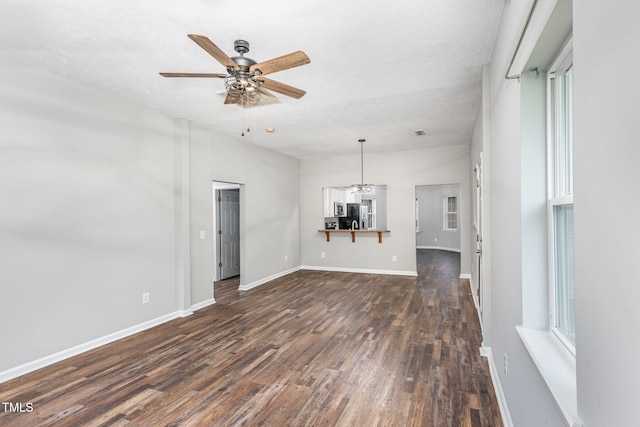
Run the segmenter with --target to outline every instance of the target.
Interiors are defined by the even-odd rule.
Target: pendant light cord
[[[361,185],[364,186],[363,169],[363,146],[364,140],[360,140],[361,146]]]
[[[363,139],[359,139],[359,141],[361,145],[361,187],[364,187],[364,175],[363,168],[364,170],[363,161],[363,143],[367,140]]]

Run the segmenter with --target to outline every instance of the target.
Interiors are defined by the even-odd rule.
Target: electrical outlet
[[[438,242],[438,238],[436,238],[438,237],[434,238],[434,242]]]
[[[325,252],[321,252],[320,254],[321,258],[325,258]]]
[[[392,262],[397,262],[397,257],[398,256],[394,255],[392,257]]]
[[[284,257],[284,261],[287,262],[288,260],[288,255],[285,255]]]
[[[504,373],[505,379],[508,375],[508,360],[507,355],[508,354],[504,353]]]
[[[144,292],[142,295],[142,303],[144,304],[148,304],[150,301],[150,296],[149,292]]]

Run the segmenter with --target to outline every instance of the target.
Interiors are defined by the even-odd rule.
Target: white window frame
[[[448,231],[457,231],[459,222],[458,214],[459,210],[458,204],[459,204],[458,195],[446,195],[443,199],[443,230]],[[450,197],[455,199],[456,209],[455,211],[449,211],[449,201]],[[455,215],[455,223],[456,223],[454,228],[449,227],[449,215]]]
[[[572,158],[566,159],[567,153],[571,157],[573,149],[573,137],[570,133],[572,127],[565,127],[564,123],[568,120],[572,120],[572,111],[567,115],[563,108],[557,108],[556,99],[564,99],[564,85],[562,79],[566,72],[573,69],[573,59],[572,40],[569,39],[549,70],[547,84],[548,156],[548,242],[549,264],[549,297],[550,329],[559,340],[571,353],[575,357],[576,352],[574,343],[558,328],[558,311],[556,295],[556,280],[558,269],[556,264],[555,241],[556,241],[554,211],[556,207],[573,205],[573,163]]]

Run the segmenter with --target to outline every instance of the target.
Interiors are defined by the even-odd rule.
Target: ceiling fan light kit
[[[211,78],[224,78],[227,94],[223,104],[235,104],[245,108],[257,105],[255,101],[249,103],[249,98],[256,98],[262,94],[269,94],[263,89],[266,89],[297,99],[305,95],[306,91],[263,77],[265,75],[311,63],[308,57],[303,51],[298,51],[259,63],[250,58],[243,56],[250,51],[250,45],[248,41],[239,39],[234,42],[234,49],[240,56],[230,57],[209,39],[201,35],[190,34],[187,36],[196,43],[227,69],[227,74],[201,73],[173,73],[161,72],[160,75],[164,77],[188,77]]]

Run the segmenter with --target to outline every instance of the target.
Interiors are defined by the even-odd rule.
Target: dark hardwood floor
[[[32,404],[32,412],[7,412],[0,405],[0,425],[7,426],[237,426],[502,426],[486,360],[478,355],[481,342],[480,328],[467,283],[459,279],[459,254],[432,250],[418,250],[419,278],[302,270],[245,292],[237,291],[237,278],[216,284],[216,304],[195,313],[5,383],[0,385],[0,401]]]

